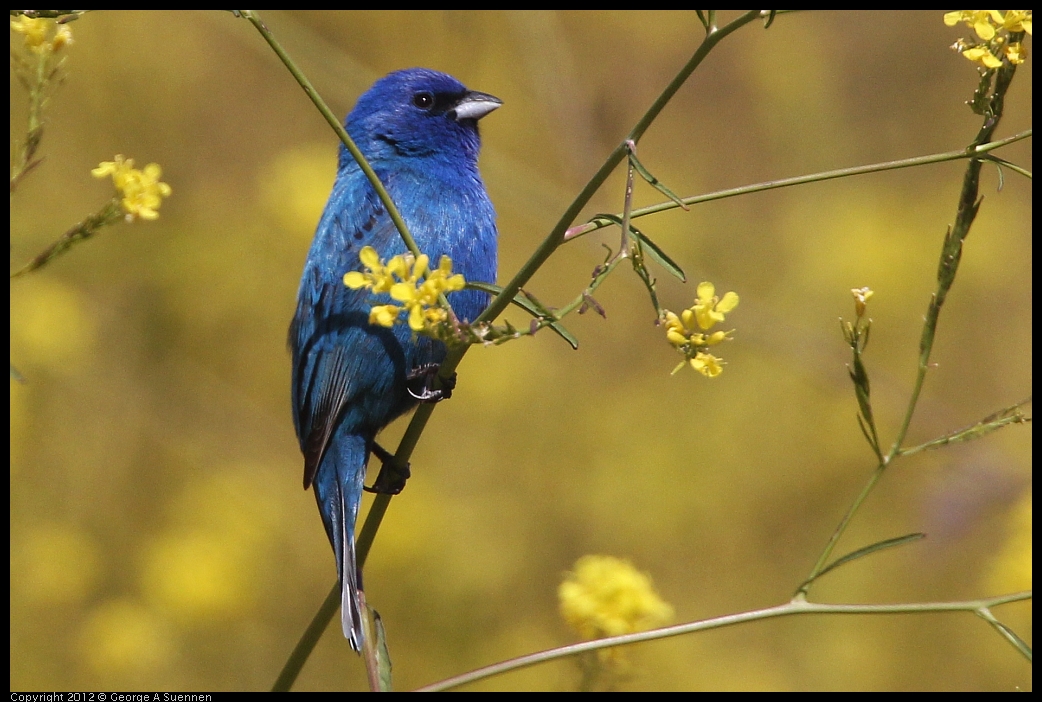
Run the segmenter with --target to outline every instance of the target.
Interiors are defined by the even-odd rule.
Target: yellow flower
[[[962,51],[962,55],[966,58],[979,64],[986,68],[990,69],[997,68],[1002,65],[1001,60],[994,56],[986,46],[982,45],[968,48]]]
[[[441,258],[439,268],[433,271],[428,271],[429,259],[426,255],[421,255],[416,261],[413,271],[406,277],[404,281],[393,286],[390,292],[392,298],[404,304],[404,309],[409,311],[408,324],[412,330],[418,332],[434,327],[447,319],[447,312],[439,306],[439,297],[441,293],[464,289],[465,282],[462,275],[451,275],[451,259],[445,255]],[[418,278],[427,275],[421,284],[417,285]]]
[[[707,377],[717,377],[722,371],[722,360],[707,353],[707,349],[730,339],[734,330],[706,333],[738,305],[739,297],[733,292],[726,293],[722,299],[715,296],[715,285],[705,281],[697,287],[697,297],[692,307],[682,311],[680,315],[664,309],[661,322],[665,328],[667,341],[686,357],[672,370],[673,375],[687,364]]]
[[[427,303],[422,289],[417,289],[413,283],[397,283],[391,290],[391,298],[404,303],[404,309],[409,311],[408,324],[413,331],[422,331],[425,326],[425,319],[424,310]]]
[[[1032,33],[1032,10],[1007,10],[1005,14],[997,10],[965,10],[951,12],[944,14],[944,21],[949,27],[962,22],[972,27],[979,38],[985,43],[979,44],[958,40],[952,48],[960,52],[963,56],[987,69],[995,69],[1002,65],[1001,56],[1005,56],[1013,64],[1022,63],[1027,56],[1018,42],[1003,48],[1003,44],[1009,40],[1009,33]]]
[[[379,305],[372,307],[370,311],[369,324],[382,326],[389,328],[393,326],[397,320],[402,308],[392,305]]]
[[[690,342],[690,336],[688,331],[674,312],[666,310],[665,315],[665,322],[667,339],[675,348],[680,348]]]
[[[1020,42],[1015,42],[1006,47],[1006,57],[1010,62],[1011,64],[1018,65],[1023,63],[1026,59],[1027,53]]]
[[[388,293],[391,298],[403,305],[378,305],[371,308],[369,323],[387,327],[394,326],[402,312],[407,312],[407,321],[413,332],[434,332],[438,326],[448,320],[448,312],[440,306],[439,296],[444,293],[462,290],[466,284],[463,276],[459,274],[452,275],[452,260],[446,256],[441,256],[438,269],[429,270],[429,257],[424,253],[415,259],[410,253],[394,256],[385,266],[381,261],[374,247],[367,246],[360,249],[359,258],[367,272],[353,271],[344,274],[344,284],[351,289],[371,288],[374,293]]]
[[[998,10],[963,10],[946,13],[943,19],[946,26],[954,26],[958,23],[962,22],[973,28],[975,33],[984,41],[990,41],[995,35],[996,26],[1001,26],[1003,22],[1003,15]]]
[[[157,211],[164,197],[168,197],[172,192],[169,185],[159,181],[161,170],[157,163],[148,164],[143,170],[133,169],[133,159],[126,159],[121,155],[116,155],[114,161],[102,163],[91,172],[97,179],[111,175],[116,188],[122,197],[121,204],[130,222],[137,217],[148,220],[154,220],[159,216]]]
[[[23,35],[26,47],[38,54],[53,53],[58,51],[66,45],[72,43],[72,36],[71,31],[67,25],[57,25],[53,19],[37,18],[30,18],[24,15],[20,15],[10,20],[11,30]],[[53,38],[48,41],[47,36],[51,29],[55,29]]]
[[[47,20],[40,18],[30,18],[20,14],[19,16],[10,20],[11,29],[17,33],[24,35],[24,40],[27,47],[34,51],[39,51],[39,48],[46,42],[46,36],[49,25]]]
[[[466,284],[465,277],[461,274],[452,274],[452,261],[450,257],[443,255],[439,261],[439,268],[431,272],[426,283],[431,283],[437,286],[441,292],[446,292],[459,291],[464,289]]]
[[[704,330],[708,330],[717,323],[724,321],[726,313],[731,312],[738,304],[740,298],[733,292],[726,293],[722,299],[716,298],[714,285],[709,282],[703,282],[698,285],[696,304],[692,309],[699,326]]]
[[[722,373],[722,359],[716,357],[707,353],[699,352],[694,358],[690,359],[690,365],[697,371],[710,378],[716,377]]]
[[[1001,22],[1002,27],[1010,32],[1024,32],[1028,34],[1032,34],[1032,10],[1007,10]]]
[[[857,317],[862,317],[865,312],[868,300],[875,294],[868,286],[850,290],[855,300],[855,307]]]
[[[673,617],[673,608],[658,595],[649,576],[636,570],[629,561],[608,556],[588,555],[578,559],[573,570],[559,586],[558,593],[561,616],[586,640],[642,631],[664,625]]]
[[[394,272],[409,268],[402,256],[395,256],[387,266],[383,265],[376,250],[370,246],[364,246],[359,253],[359,260],[369,271],[365,273],[353,271],[344,274],[344,284],[351,289],[370,288],[376,293],[389,292],[395,283]]]

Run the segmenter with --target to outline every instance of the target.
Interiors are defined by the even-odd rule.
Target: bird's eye
[[[413,104],[420,109],[427,110],[433,106],[435,102],[433,95],[428,92],[419,92],[414,95],[413,100]]]

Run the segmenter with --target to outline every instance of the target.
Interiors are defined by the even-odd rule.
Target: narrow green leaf
[[[647,182],[665,195],[685,211],[689,211],[689,206],[647,170],[632,151],[630,151],[629,158],[635,169]]]
[[[840,566],[879,551],[900,546],[920,540],[926,537],[926,533],[913,533],[906,535],[886,540],[864,547],[848,554],[838,559],[828,566],[823,569],[818,575],[820,576]]]
[[[663,316],[663,311],[659,303],[656,290],[656,281],[647,268],[644,262],[644,249],[642,245],[638,243],[636,255],[632,257],[633,266],[635,271],[644,283],[648,291],[651,301],[656,313],[656,319],[661,319]]]
[[[1032,662],[1032,648],[1010,628],[996,619],[992,618],[987,621],[1005,638],[1030,662]]]
[[[859,412],[856,416],[861,430],[867,441],[875,452],[876,448],[872,439],[866,427],[863,418]]]
[[[907,449],[901,449],[900,455],[910,455],[924,450],[936,448],[952,443],[969,441],[980,438],[994,431],[1013,424],[1027,423],[1032,421],[1031,417],[1026,416],[1020,411],[1022,406],[1032,401],[1031,397],[1013,405],[1002,409],[982,419],[977,423],[949,433],[941,437]]]
[[[914,533],[878,542],[862,548],[843,556],[821,570],[817,575],[801,584],[800,591],[809,584],[835,568],[879,551],[900,546],[917,541],[926,537],[926,533]]]
[[[631,226],[632,231],[643,245],[647,247],[649,255],[668,271],[672,275],[682,282],[686,282],[686,276],[682,269],[667,254],[645,235],[636,228]]]

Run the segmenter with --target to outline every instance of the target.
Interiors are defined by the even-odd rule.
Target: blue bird
[[[313,486],[323,523],[335,554],[340,583],[343,633],[355,651],[362,649],[361,577],[356,565],[354,534],[369,454],[387,457],[375,443],[376,434],[386,425],[432,394],[426,389],[431,370],[445,359],[446,347],[427,336],[416,336],[406,323],[387,328],[367,323],[371,306],[393,302],[385,295],[345,287],[344,273],[361,269],[359,251],[371,245],[384,260],[408,250],[376,193],[349,152],[341,144],[337,176],[305,263],[296,311],[288,333],[292,357],[292,403],[295,428],[304,460],[304,489]],[[421,250],[436,265],[442,255],[451,257],[454,270],[470,281],[494,282],[497,263],[497,220],[477,167],[480,144],[477,121],[503,104],[497,97],[469,90],[451,75],[414,67],[384,76],[359,98],[344,125],[392,197]],[[449,293],[448,298],[458,319],[473,320],[488,305],[488,295],[475,289]]]

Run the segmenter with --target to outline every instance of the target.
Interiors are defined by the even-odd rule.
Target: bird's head
[[[476,164],[480,143],[477,121],[501,105],[502,101],[491,95],[469,90],[456,79],[446,74],[427,69],[413,68],[391,73],[378,81],[360,97],[347,119],[345,127],[369,160],[379,160],[405,157],[464,158],[468,164]],[[351,157],[342,149],[341,164]]]

